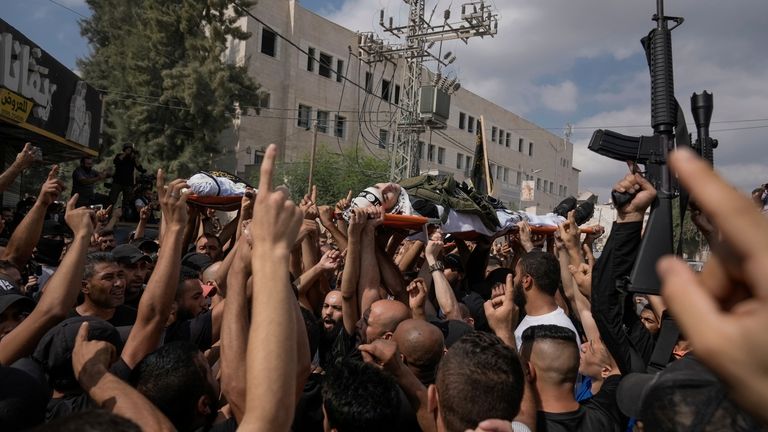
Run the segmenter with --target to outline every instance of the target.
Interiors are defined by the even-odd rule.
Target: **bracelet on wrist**
[[[429,272],[431,273],[435,271],[443,271],[445,267],[443,262],[441,261],[436,261],[435,263],[429,266]]]

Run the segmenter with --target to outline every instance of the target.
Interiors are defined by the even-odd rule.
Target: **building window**
[[[418,145],[419,151],[419,159],[421,159],[423,160],[426,154],[425,151],[425,144],[423,141],[419,141],[419,147]]]
[[[460,112],[459,115],[459,129],[464,130],[465,128],[466,118],[466,114],[462,112]]]
[[[335,115],[334,136],[336,137],[343,138],[345,137],[346,121],[346,117],[341,116],[339,115]]]
[[[373,74],[370,72],[365,72],[365,88],[368,93],[371,93],[373,88]]]
[[[547,192],[548,185],[548,181],[546,180],[544,180],[543,183],[543,191],[546,192]]]
[[[265,28],[262,29],[261,48],[261,52],[272,57],[276,57],[277,34]]]
[[[344,61],[342,60],[337,60],[336,77],[336,81],[341,83],[344,76]]]
[[[536,180],[536,190],[541,190],[541,180],[542,179],[538,178]]]
[[[323,133],[328,133],[329,112],[317,110],[317,128],[318,132]]]
[[[523,138],[519,138],[518,143],[518,152],[522,153],[523,151],[524,144],[524,140]]]
[[[474,133],[475,131],[475,118],[471,116],[468,116],[468,120],[467,131],[470,133]]]
[[[506,134],[505,147],[510,148],[511,144],[511,133],[507,132]]]
[[[462,169],[463,167],[464,155],[460,154],[462,153],[457,153],[456,164],[456,168],[458,169]]]
[[[427,159],[430,163],[431,162],[434,160],[434,151],[435,147],[433,144],[429,144],[428,146]]]
[[[491,140],[492,142],[496,142],[497,138],[498,128],[494,126],[493,128],[492,126]]]
[[[534,143],[533,142],[529,142],[529,149],[528,154],[529,156],[533,156]]]
[[[261,109],[270,109],[271,95],[268,91],[260,91],[257,95],[257,101],[256,110],[256,115],[261,115]]]
[[[378,147],[383,149],[387,148],[389,138],[389,134],[388,130],[384,129],[380,129]]]
[[[438,164],[442,164],[444,163],[445,149],[446,148],[438,147],[438,151],[437,158]]]
[[[500,129],[499,132],[498,143],[503,146],[504,140],[505,131]]]
[[[549,184],[549,193],[552,194],[553,192],[553,184],[551,181]]]
[[[561,185],[559,185],[558,190],[558,195],[561,196],[563,195],[563,186]]]
[[[503,167],[499,166],[497,166],[496,175],[496,179],[499,180],[502,178],[503,172]]]
[[[503,175],[503,181],[504,183],[508,183],[509,181],[509,170],[508,168],[504,168]]]
[[[397,105],[400,103],[400,97],[401,89],[400,85],[397,85],[396,83],[394,90],[394,104]]]
[[[471,171],[472,169],[472,156],[471,158],[468,154],[465,159],[465,166],[467,171]]]
[[[315,48],[311,47],[309,47],[307,51],[308,52],[307,61],[307,71],[314,72],[315,58],[316,52]]]
[[[522,173],[518,171],[516,174],[516,185],[521,185],[522,181]]]
[[[567,196],[568,194],[567,186],[564,186],[563,189],[563,196]]]
[[[391,86],[391,82],[387,80],[382,80],[381,94],[381,98],[386,101],[390,101],[391,91],[390,92]]]
[[[327,54],[321,52],[319,58],[319,66],[318,73],[322,76],[327,78],[331,78],[332,74],[333,57]]]
[[[312,110],[310,106],[299,104],[298,111],[298,117],[297,126],[306,129],[310,129],[310,122]]]

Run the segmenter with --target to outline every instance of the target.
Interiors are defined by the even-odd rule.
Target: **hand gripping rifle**
[[[673,238],[672,205],[674,199],[681,197],[681,219],[687,203],[687,194],[680,188],[666,164],[668,153],[677,146],[691,146],[683,113],[674,96],[671,32],[685,20],[681,17],[664,17],[663,0],[657,0],[657,13],[652,18],[658,24],[641,42],[645,50],[651,76],[651,122],[654,132],[652,136],[631,137],[607,130],[595,130],[588,148],[593,151],[619,161],[631,161],[645,166],[645,176],[657,189],[657,198],[653,203],[637,259],[630,276],[629,291],[659,295],[660,283],[654,266],[661,256],[673,253]],[[705,92],[700,95],[693,94],[691,102],[697,126],[699,138],[693,147],[704,157],[712,162],[712,148],[716,147],[717,141],[709,138],[709,123],[712,111],[712,94]],[[612,191],[612,198],[616,208],[621,208],[632,200],[633,194]],[[672,28],[667,27],[668,20],[676,23]]]

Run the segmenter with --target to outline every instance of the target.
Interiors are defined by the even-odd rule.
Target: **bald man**
[[[373,302],[369,309],[363,316],[363,333],[366,345],[377,339],[391,339],[394,332],[399,324],[407,319],[411,318],[410,308],[401,302],[393,300],[384,299]]]
[[[437,367],[445,351],[445,346],[442,332],[435,326],[423,320],[407,319],[399,324],[393,335],[393,339],[404,358],[404,363],[426,387],[435,382]]]
[[[621,431],[627,426],[627,418],[622,415],[616,402],[616,393],[621,377],[615,374],[605,379],[599,392],[591,398],[578,403],[574,396],[574,388],[579,368],[580,354],[573,332],[567,328],[555,325],[540,325],[530,327],[523,332],[521,355],[528,368],[530,378],[537,391],[539,411],[537,417],[537,430],[549,432],[572,431]]]

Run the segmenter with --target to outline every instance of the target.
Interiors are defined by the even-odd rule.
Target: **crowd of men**
[[[693,218],[710,245],[712,256],[698,275],[678,258],[664,258],[658,264],[663,296],[632,294],[624,283],[639,253],[644,216],[657,193],[640,174],[626,174],[613,189],[634,194],[630,203],[621,208],[598,260],[591,249],[597,235],[581,235],[572,210],[553,236],[539,237],[524,223],[513,233],[494,239],[453,235],[448,242],[438,226],[430,226],[423,238],[386,227],[380,207],[349,209],[350,197],[328,206],[316,203],[316,190],[295,204],[284,188],[272,185],[276,146],[266,149],[258,190],[247,190],[234,219],[221,224],[214,211],[191,204],[185,179],[170,180],[159,170],[156,179],[160,226],[149,223],[153,206],[142,206],[137,224],[121,233],[117,211],[77,205],[92,199],[93,185],[107,178],[84,164],[64,209],[54,203],[68,193],[55,165],[32,203],[2,212],[0,239],[0,429],[52,431],[222,431],[231,430],[290,431],[746,431],[767,429],[768,417],[768,222],[753,201],[722,181],[709,165],[686,149],[672,153],[668,162],[697,205]],[[0,177],[0,193],[22,172],[37,162],[28,145]],[[665,325],[681,329],[674,341],[664,340]],[[120,184],[112,202],[131,185]],[[670,344],[658,362],[659,345]]]

